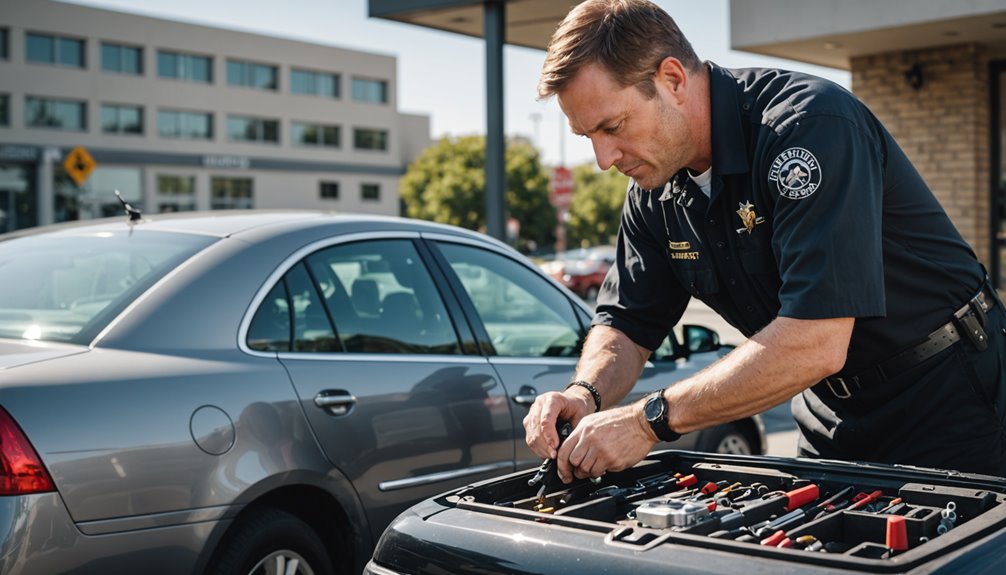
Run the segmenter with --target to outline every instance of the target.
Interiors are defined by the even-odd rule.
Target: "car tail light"
[[[38,455],[20,428],[4,409],[0,408],[0,495],[21,495],[55,490],[54,484]]]

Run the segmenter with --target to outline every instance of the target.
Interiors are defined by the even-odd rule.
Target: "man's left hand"
[[[588,415],[582,419],[558,450],[557,468],[560,479],[565,483],[571,482],[573,477],[579,478],[598,477],[609,471],[621,471],[641,461],[658,441],[642,415],[642,404],[637,403]]]

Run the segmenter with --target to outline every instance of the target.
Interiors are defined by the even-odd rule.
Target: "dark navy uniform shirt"
[[[932,331],[948,321],[954,311],[974,295],[984,276],[983,268],[918,173],[886,129],[856,97],[838,85],[814,76],[774,69],[725,69],[710,64],[712,143],[712,179],[709,199],[682,169],[664,189],[647,190],[630,183],[617,242],[618,258],[602,287],[594,323],[616,327],[644,348],[655,349],[682,315],[691,296],[700,299],[748,337],[779,316],[802,319],[857,317],[844,374],[869,367],[924,340]]]

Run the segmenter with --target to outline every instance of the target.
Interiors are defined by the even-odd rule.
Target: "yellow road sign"
[[[63,164],[68,174],[78,186],[82,185],[87,179],[96,166],[96,162],[83,146],[76,146],[67,156]]]

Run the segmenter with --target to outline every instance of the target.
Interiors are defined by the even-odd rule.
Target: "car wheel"
[[[756,442],[742,426],[736,423],[729,423],[716,426],[702,432],[696,444],[696,450],[701,451],[715,453],[743,455],[756,454]]]
[[[208,573],[224,575],[333,575],[330,559],[322,541],[310,526],[294,515],[277,509],[266,508],[253,511],[251,515],[241,520],[226,537],[218,551]]]

